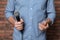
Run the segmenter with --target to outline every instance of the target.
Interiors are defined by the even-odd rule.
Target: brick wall
[[[47,34],[47,39],[50,40],[60,40],[60,0],[55,0],[56,13],[56,19],[54,25],[53,25],[48,29]]]
[[[0,40],[12,40],[12,36],[13,30],[12,25],[8,22],[7,21],[5,17],[4,16],[4,12],[7,0],[0,0]],[[55,0],[55,4],[56,10],[57,13],[55,14],[57,15],[56,18],[55,22],[47,31],[47,40],[60,40],[60,0]]]
[[[8,0],[0,0],[0,40],[12,40],[12,31],[13,33],[12,29],[13,30],[11,26],[13,26],[8,22],[7,22],[6,18],[4,16],[4,12],[7,1]]]

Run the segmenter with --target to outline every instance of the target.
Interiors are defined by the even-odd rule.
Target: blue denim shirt
[[[11,16],[15,17],[14,16],[13,14],[16,10],[17,11],[21,14],[18,16],[22,16],[20,17],[24,20],[25,26],[24,27],[23,40],[46,40],[46,32],[44,31],[39,30],[38,25],[40,23],[46,19],[49,18],[51,19],[53,25],[53,22],[55,18],[55,13],[54,0],[8,0],[5,12],[5,15],[7,19]],[[22,36],[21,32],[14,27],[13,40],[22,40]]]

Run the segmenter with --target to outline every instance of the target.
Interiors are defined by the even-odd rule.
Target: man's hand
[[[49,18],[47,19],[41,23],[39,23],[39,29],[41,30],[45,30],[49,28],[49,23],[50,25],[51,21]]]
[[[39,29],[42,30],[47,30],[45,29],[49,28],[49,26],[47,22],[45,21],[41,22],[43,23],[39,23]]]
[[[15,26],[17,30],[23,30],[23,19],[20,19],[20,22],[18,22],[16,21],[14,26]]]

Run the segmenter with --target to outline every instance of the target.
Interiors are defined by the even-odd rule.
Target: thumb
[[[46,26],[47,25],[46,21],[43,21],[42,24]]]
[[[20,19],[21,22],[24,22],[23,19]]]

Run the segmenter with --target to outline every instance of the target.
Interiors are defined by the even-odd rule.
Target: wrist
[[[47,24],[50,24],[52,21],[51,22],[50,18],[48,18],[45,20]]]

